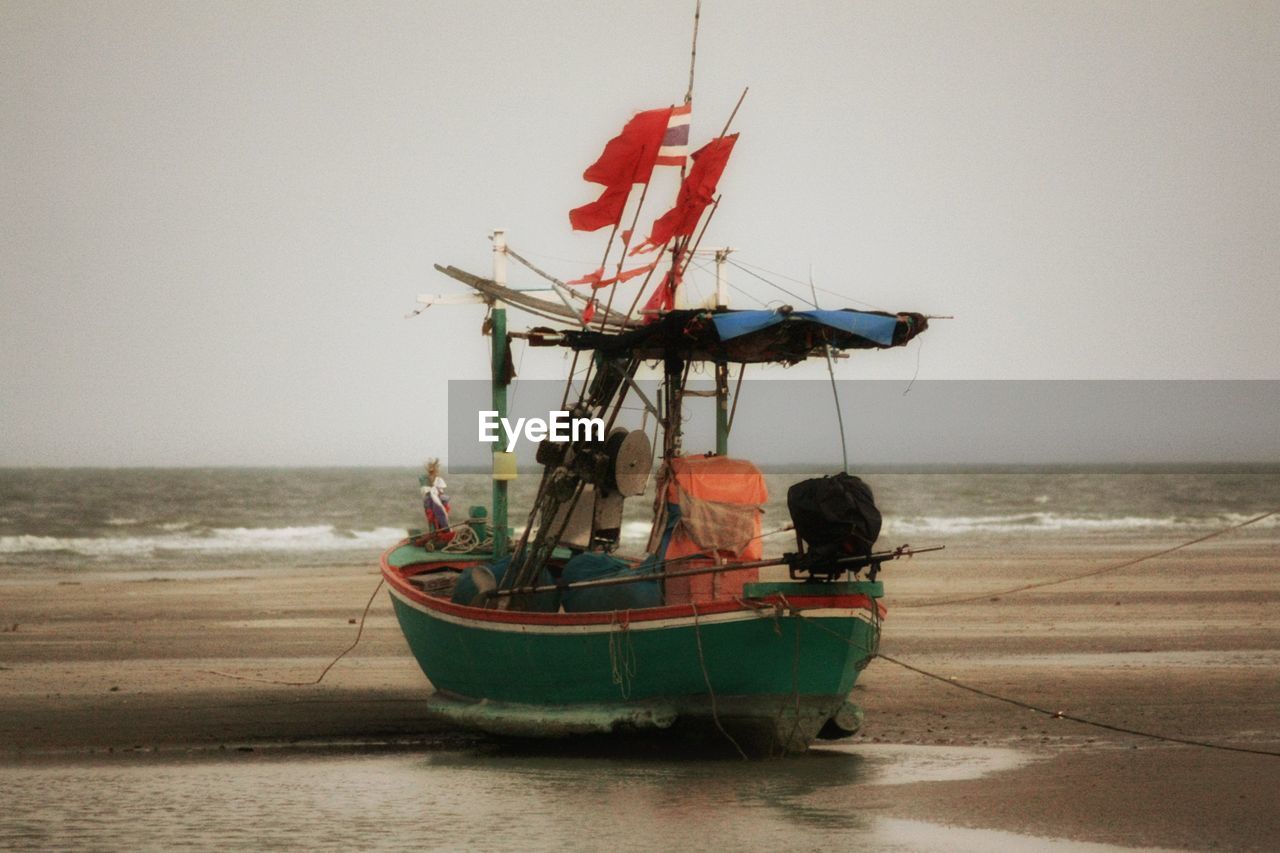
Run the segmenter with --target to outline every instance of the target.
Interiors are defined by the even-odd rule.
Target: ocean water
[[[0,469],[0,577],[15,578],[32,571],[67,573],[126,571],[260,571],[321,565],[371,563],[410,528],[423,527],[416,469]],[[880,546],[1054,547],[1094,550],[1178,543],[1280,507],[1280,465],[1163,468],[874,469],[859,472],[872,487],[885,519]],[[491,487],[487,475],[446,473],[455,517],[466,514],[468,506],[489,504]],[[788,522],[785,497],[789,484],[824,472],[769,472],[764,531],[774,531]],[[653,486],[648,495],[627,501],[622,550],[638,554],[646,541]],[[511,487],[511,526],[520,529],[537,486],[536,474],[522,475]],[[1274,516],[1231,536],[1280,539],[1280,517]],[[767,554],[795,547],[791,533],[766,537]]]

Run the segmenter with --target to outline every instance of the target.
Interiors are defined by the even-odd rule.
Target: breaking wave
[[[171,524],[152,535],[106,535],[94,537],[64,537],[23,534],[0,536],[0,555],[45,554],[61,553],[100,558],[121,558],[168,554],[228,554],[329,552],[382,550],[405,536],[404,528],[382,527],[365,530],[344,530],[331,525],[292,526],[273,528],[234,527],[205,530],[190,529],[184,524]],[[1068,535],[1076,533],[1206,532],[1235,525],[1255,516],[1246,514],[1224,514],[1207,517],[1112,517],[1063,515],[1045,512],[1019,514],[960,516],[885,516],[883,535],[964,535],[969,534]],[[643,544],[650,530],[648,521],[626,521],[622,531],[623,544],[631,549]],[[1280,529],[1280,514],[1258,522],[1254,529]]]
[[[1194,531],[1219,529],[1239,524],[1256,516],[1248,514],[1229,513],[1210,517],[1134,517],[1071,516],[1045,512],[1004,515],[934,517],[929,516],[885,517],[885,528],[904,533],[926,532],[943,534],[986,533],[1044,533],[1154,531],[1171,530]],[[1280,516],[1273,516],[1257,523],[1259,527],[1280,527]]]
[[[1201,533],[1233,526],[1253,518],[1258,514],[1225,513],[1220,515],[1191,517],[1182,516],[1152,517],[1133,516],[1113,517],[1058,514],[1049,512],[963,516],[884,516],[883,531],[885,535],[914,535],[923,534],[946,535],[980,534],[1069,535],[1075,533],[1159,533],[1163,531]],[[622,538],[624,543],[645,541],[650,529],[649,521],[624,523]],[[1256,523],[1253,528],[1280,529],[1280,514]],[[764,527],[766,533],[785,522],[766,519]],[[789,535],[776,537],[780,541],[790,541]]]
[[[387,547],[405,536],[402,528],[382,527],[369,530],[341,531],[331,525],[273,528],[219,528],[200,534],[177,531],[148,536],[58,537],[30,535],[0,536],[0,554],[45,553],[59,552],[96,557],[144,556],[165,552],[208,553],[237,553],[366,550]]]

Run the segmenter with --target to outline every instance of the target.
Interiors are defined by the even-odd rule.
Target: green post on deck
[[[495,307],[491,313],[492,357],[491,366],[492,405],[500,419],[507,417],[507,390],[505,370],[508,344],[505,308]],[[492,479],[492,513],[493,553],[495,557],[505,556],[508,546],[508,484],[506,480]],[[494,444],[493,453],[501,452],[508,437],[504,435],[501,441]],[[491,463],[491,473],[496,473]]]

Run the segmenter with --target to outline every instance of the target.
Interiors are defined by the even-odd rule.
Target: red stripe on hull
[[[553,625],[578,625],[617,624],[615,611],[577,613],[541,613],[480,608],[457,604],[447,599],[427,595],[409,583],[407,578],[424,572],[421,564],[397,568],[389,565],[388,556],[398,545],[382,554],[381,567],[384,578],[404,597],[432,610],[474,620],[508,624]],[[737,599],[727,599],[696,604],[683,604],[627,611],[627,624],[698,617],[729,612],[752,611],[780,604],[795,610],[830,609],[877,609],[882,619],[886,614],[886,607],[863,594],[830,596],[773,594],[759,599],[750,599],[751,605]],[[482,564],[487,561],[462,559],[451,565],[462,568]]]

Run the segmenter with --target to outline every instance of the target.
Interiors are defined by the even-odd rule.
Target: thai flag
[[[689,152],[688,147],[691,111],[691,104],[672,108],[669,122],[654,165],[685,166]]]

